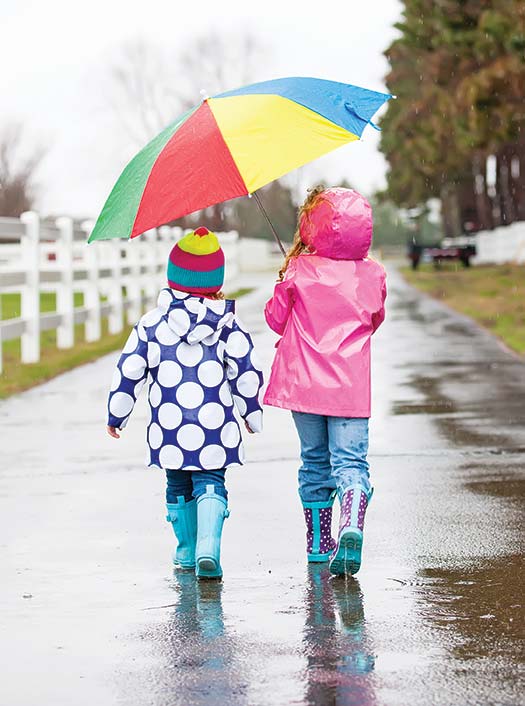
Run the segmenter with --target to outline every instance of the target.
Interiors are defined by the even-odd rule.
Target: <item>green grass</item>
[[[237,299],[250,293],[253,291],[253,288],[241,288],[231,293],[226,293],[226,295],[225,295],[227,299]]]
[[[470,317],[500,338],[510,348],[520,354],[525,354],[525,266],[516,265],[480,266],[465,268],[458,264],[449,263],[436,270],[430,265],[423,265],[416,272],[404,267],[402,273],[408,282],[460,312]]]
[[[56,331],[46,331],[41,333],[41,358],[39,362],[31,364],[21,364],[21,343],[20,339],[3,342],[3,371],[0,375],[0,399],[30,388],[78,366],[92,361],[108,353],[122,348],[132,327],[125,325],[121,334],[109,335],[107,318],[102,320],[102,335],[99,341],[86,343],[83,324],[75,326],[75,346],[69,349],[57,349],[56,344]],[[20,294],[1,294],[0,299],[0,318],[3,320],[20,317]],[[42,293],[40,299],[40,309],[42,313],[56,311],[56,296],[52,293]],[[228,298],[236,299],[254,290],[244,288],[227,294]],[[76,307],[83,307],[83,294],[75,293],[74,302]]]

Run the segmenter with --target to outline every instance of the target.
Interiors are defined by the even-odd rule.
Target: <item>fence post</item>
[[[85,338],[86,342],[92,342],[100,339],[101,335],[101,313],[99,283],[99,260],[98,256],[100,249],[100,244],[94,245],[85,244],[85,258],[87,273],[87,280],[85,288],[84,301],[84,306],[88,311],[85,326]],[[89,221],[82,223],[82,228],[86,234],[90,233],[93,227],[93,223]]]
[[[3,348],[2,333],[2,329],[0,326],[0,375],[3,371]],[[1,319],[2,312],[2,308],[1,291],[0,293],[0,321]]]
[[[128,242],[126,248],[126,256],[129,270],[127,278],[126,291],[126,298],[129,303],[127,311],[127,323],[132,326],[139,320],[142,312],[141,266],[140,250],[140,246],[136,238]]]
[[[73,347],[74,343],[74,299],[73,280],[74,276],[73,265],[73,220],[67,216],[56,219],[56,225],[60,234],[58,253],[58,263],[60,271],[60,282],[57,292],[57,311],[61,316],[61,321],[57,329],[56,339],[58,348],[65,349]]]
[[[25,270],[25,283],[21,291],[21,317],[26,321],[26,329],[21,338],[21,359],[23,363],[31,363],[38,362],[40,358],[40,246],[39,242],[40,234],[40,220],[37,213],[29,211],[22,214],[20,218],[25,225],[25,232],[21,239],[22,263]]]
[[[108,329],[110,334],[116,334],[122,331],[123,327],[123,301],[121,272],[122,268],[121,266],[122,248],[120,241],[113,241],[108,244],[111,248],[111,281],[108,290],[108,296],[111,307],[108,319]]]
[[[157,233],[156,229],[150,229],[144,233],[142,237],[146,240],[148,246],[146,274],[145,289],[147,301],[147,308],[154,307],[156,303],[156,299],[158,292],[157,265]]]

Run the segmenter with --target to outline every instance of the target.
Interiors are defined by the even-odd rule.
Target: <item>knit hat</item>
[[[171,288],[191,293],[208,294],[219,292],[224,283],[224,268],[225,258],[216,235],[204,227],[200,227],[183,237],[171,250],[168,263],[167,274],[168,283]]]

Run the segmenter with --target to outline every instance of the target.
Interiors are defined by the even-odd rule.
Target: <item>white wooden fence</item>
[[[17,318],[0,321],[0,373],[2,369],[2,347],[4,341],[21,338],[21,359],[24,364],[40,361],[40,331],[56,329],[57,348],[71,348],[74,344],[74,324],[85,324],[85,341],[97,341],[101,336],[101,320],[107,316],[109,333],[114,334],[123,330],[125,314],[128,324],[134,324],[144,309],[153,306],[159,289],[165,285],[167,261],[170,249],[183,234],[181,229],[166,226],[152,230],[131,241],[98,241],[88,246],[86,241],[94,223],[86,222],[79,226],[67,217],[59,218],[52,224],[41,222],[37,213],[27,212],[20,219],[0,218],[0,294],[19,293],[21,297],[21,315]],[[227,287],[236,279],[239,268],[238,233],[218,234],[227,262],[226,271]],[[56,312],[40,313],[40,292],[56,293]],[[83,294],[83,306],[74,308],[74,295],[77,291]]]

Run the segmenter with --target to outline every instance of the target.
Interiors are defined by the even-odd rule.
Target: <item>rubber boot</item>
[[[167,503],[167,521],[171,523],[177,540],[177,546],[173,556],[173,563],[175,568],[185,570],[195,569],[195,552],[197,536],[197,500],[186,501],[183,496],[179,496],[176,503]]]
[[[302,503],[307,530],[306,534],[308,562],[323,562],[328,561],[336,545],[331,533],[332,517],[332,509],[336,493],[334,491],[328,501],[318,502]]]
[[[364,520],[367,507],[373,492],[367,493],[362,486],[354,486],[345,489],[340,495],[341,509],[340,520],[337,544],[330,558],[330,572],[335,575],[356,574],[360,569],[363,537]]]
[[[216,494],[214,485],[207,485],[205,494],[200,496],[197,500],[197,534],[196,557],[196,573],[198,578],[222,578],[222,569],[220,563],[220,556],[221,538],[224,519],[229,515],[226,499],[220,495]]]

